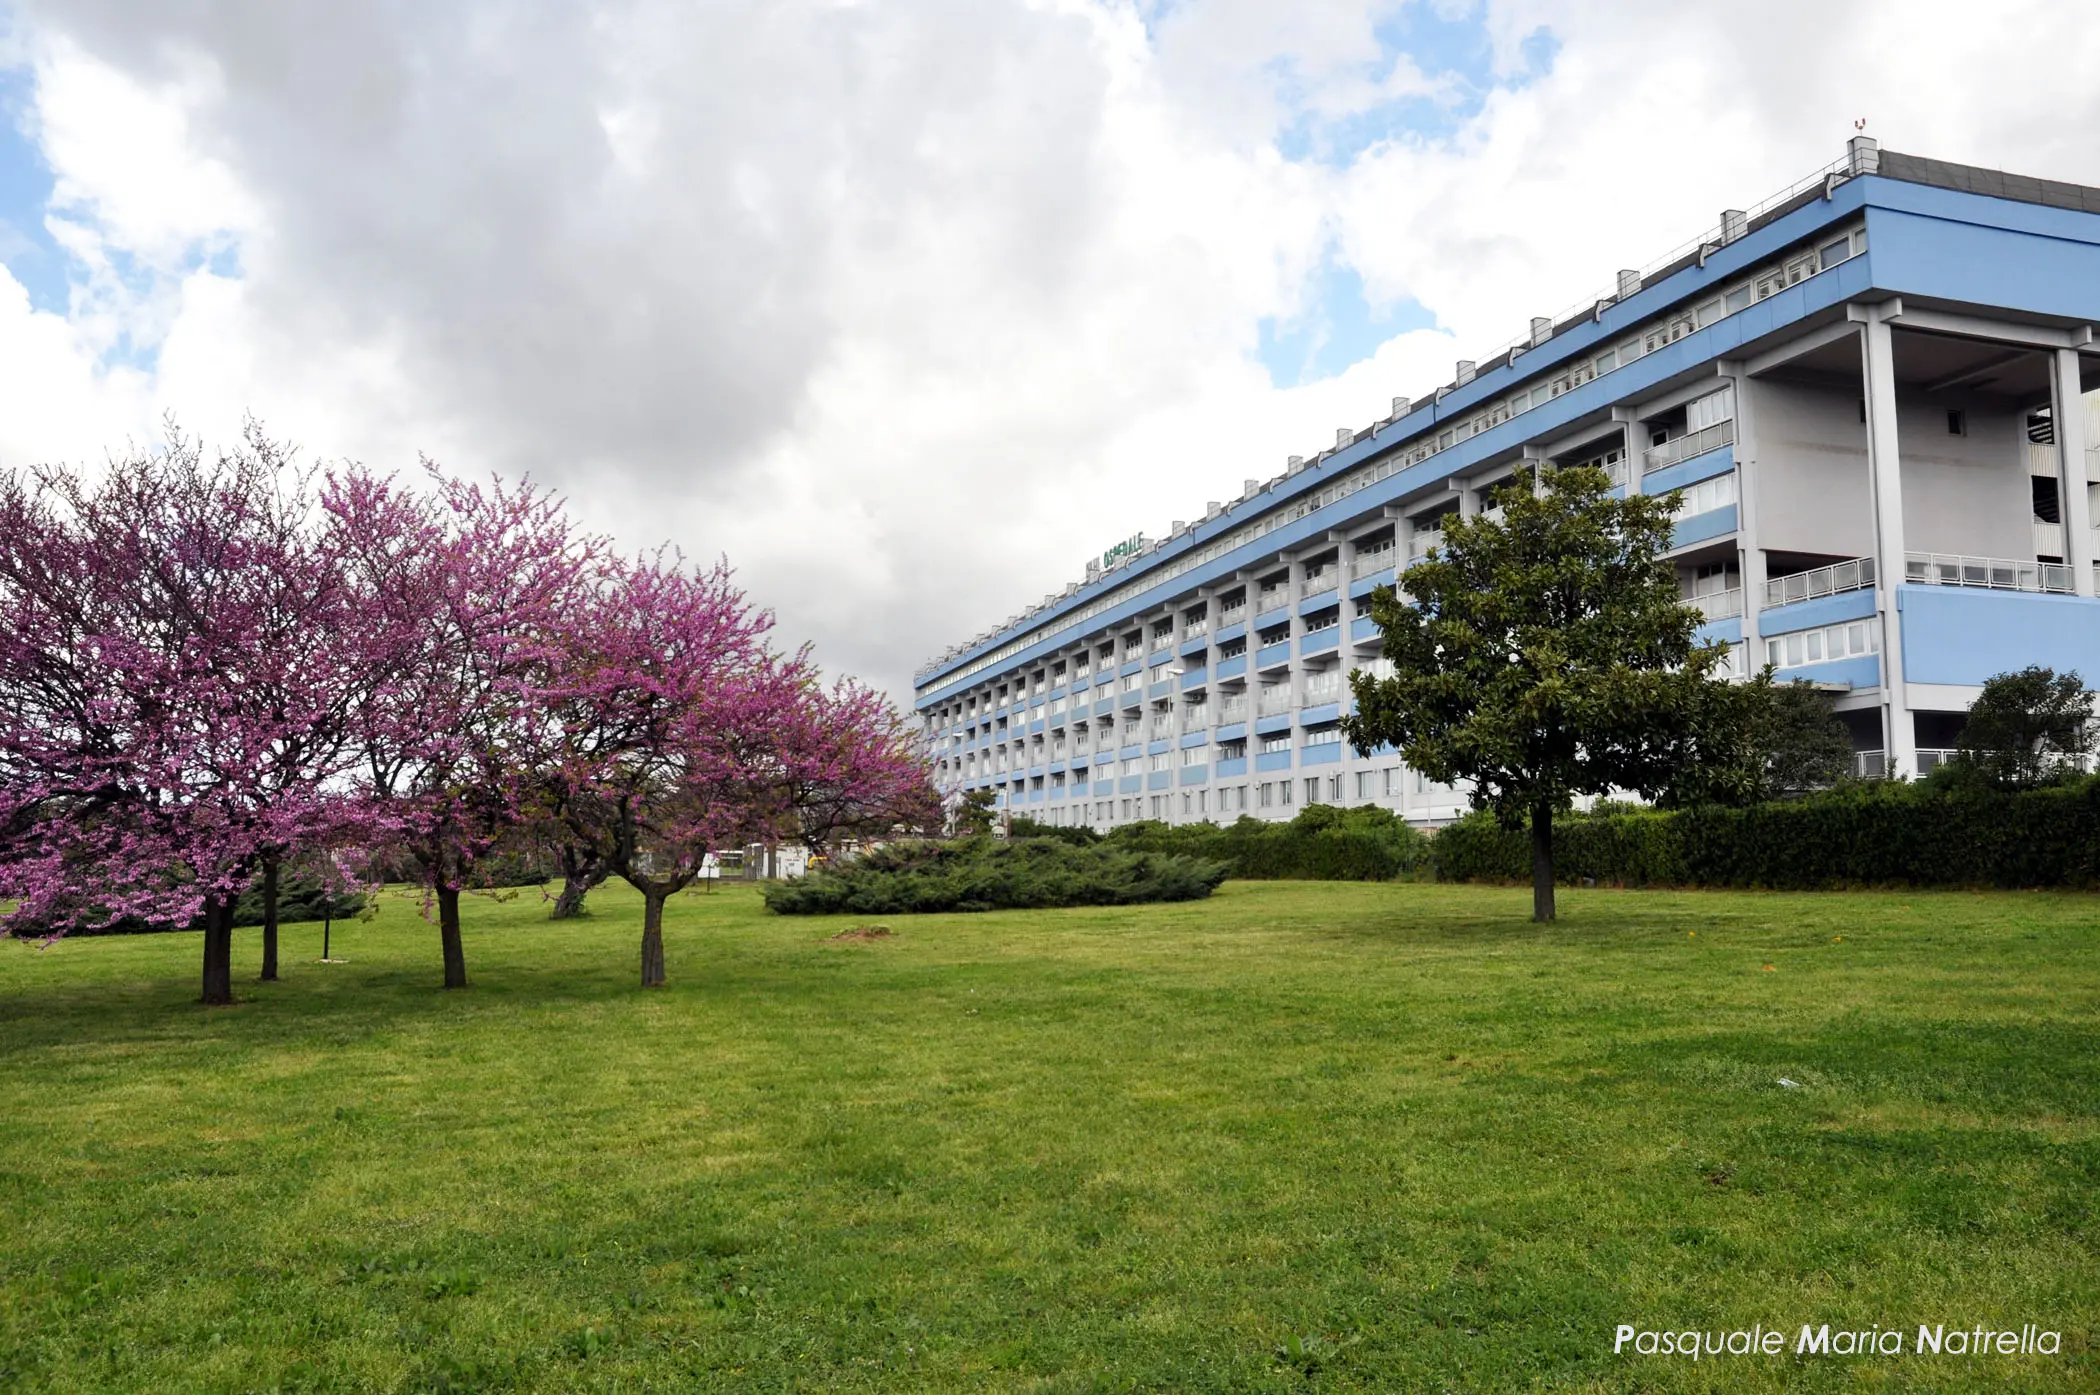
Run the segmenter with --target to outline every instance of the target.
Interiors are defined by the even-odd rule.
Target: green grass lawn
[[[671,903],[668,989],[638,990],[639,900],[601,890],[589,921],[550,925],[538,895],[466,905],[470,991],[442,993],[436,932],[398,895],[376,922],[337,927],[338,966],[318,965],[319,926],[287,929],[285,982],[257,985],[257,934],[238,932],[239,1007],[196,1007],[197,935],[0,946],[0,1391],[520,1390],[2099,1389],[2100,964],[2093,897],[2038,894],[1787,895],[1564,892],[1557,927],[1527,924],[1529,891],[1422,885],[1228,883],[1212,901],[1130,909],[892,918],[893,938],[833,943],[851,921],[769,918],[745,887]],[[1695,1364],[1612,1354],[1613,1327],[1797,1327],[1808,1321],[1873,1326],[2041,1324],[2065,1333],[2060,1357],[1740,1358]]]

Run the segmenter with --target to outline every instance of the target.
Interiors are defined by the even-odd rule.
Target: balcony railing
[[[1219,723],[1226,724],[1245,720],[1248,714],[1248,699],[1244,696],[1227,697],[1219,706]]]
[[[1310,707],[1340,701],[1346,690],[1343,684],[1337,681],[1315,686],[1308,686],[1305,693],[1305,704]]]
[[[1731,444],[1736,440],[1734,422],[1730,419],[1645,450],[1643,457],[1644,473],[1653,473],[1684,461]]]
[[[1225,607],[1220,611],[1219,622],[1222,627],[1234,623],[1244,618],[1246,614],[1246,606],[1244,601],[1237,604]]]
[[[1257,593],[1256,602],[1257,612],[1263,612],[1285,603],[1290,589],[1288,584],[1274,586],[1265,586]]]
[[[1943,765],[1951,764],[1957,757],[1957,751],[1953,749],[1926,749],[1922,748],[1917,751],[1918,773],[1922,776]]]
[[[1263,692],[1260,697],[1257,710],[1258,715],[1267,716],[1292,711],[1292,700],[1288,685],[1278,685],[1274,688]]]
[[[1410,541],[1410,559],[1417,562],[1425,557],[1431,549],[1443,547],[1444,535],[1441,530],[1422,530],[1414,533]]]
[[[1910,583],[2060,594],[2074,593],[2073,570],[2069,564],[1924,553],[1907,553],[1905,580]]]
[[[1352,579],[1360,579],[1395,566],[1397,549],[1390,545],[1376,550],[1358,553],[1353,560],[1351,569]]]
[[[1187,623],[1184,632],[1184,640],[1191,640],[1206,635],[1208,631],[1208,620],[1199,620]]]
[[[1316,577],[1308,577],[1304,583],[1301,599],[1306,599],[1336,591],[1339,585],[1339,577],[1335,569],[1330,568]]]
[[[1743,614],[1743,593],[1741,588],[1730,588],[1723,591],[1688,597],[1684,602],[1697,610],[1709,621],[1715,621],[1739,617]]]
[[[1868,556],[1803,572],[1768,579],[1765,585],[1765,608],[1771,608],[1840,593],[1873,588],[1876,579],[1874,559]]]
[[[1887,763],[1885,751],[1879,749],[1858,751],[1854,753],[1853,772],[1856,778],[1869,779],[1881,779],[1887,775]]]

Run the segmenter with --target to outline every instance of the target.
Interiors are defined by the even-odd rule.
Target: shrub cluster
[[[978,837],[958,841],[900,843],[877,849],[844,866],[792,881],[768,884],[763,893],[768,908],[780,914],[850,913],[868,915],[1133,904],[1206,898],[1228,874],[1224,864],[1102,844],[1083,846],[1036,838],[1006,840]]]
[[[1698,807],[1675,811],[1606,812],[1562,817],[1553,828],[1557,880],[1636,886],[1716,886],[1803,889],[1879,885],[2037,887],[2100,887],[2100,777],[2045,788],[2011,791],[1955,782],[1877,783],[1846,786],[1811,796],[1738,808]],[[1473,814],[1435,835],[1433,860],[1440,880],[1524,882],[1531,876],[1528,834],[1503,829],[1485,814]]]
[[[1387,880],[1403,876],[1426,864],[1429,838],[1390,811],[1373,806],[1344,809],[1316,803],[1288,822],[1266,822],[1245,816],[1226,826],[1204,823],[1173,826],[1151,820],[1118,827],[1103,839],[1107,845],[1197,857],[1224,863],[1233,878],[1254,879]],[[1076,830],[1054,830],[1061,835]]]

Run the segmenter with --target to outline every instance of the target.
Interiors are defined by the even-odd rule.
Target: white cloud
[[[1142,526],[1155,532],[1416,393],[1553,311],[1837,153],[1856,115],[1893,147],[2097,182],[2095,38],[2057,6],[2014,4],[1984,27],[1970,9],[1888,1],[1734,7],[1495,0],[1483,18],[1499,86],[1378,47],[1388,6],[1211,0],[1140,11],[1109,0],[931,0],[880,6],[795,2],[293,7],[73,0],[24,8],[14,39],[36,82],[31,131],[59,180],[51,226],[88,274],[68,316],[36,313],[12,281],[0,282],[0,460],[97,455],[169,409],[217,434],[251,410],[314,451],[406,466],[421,448],[463,470],[529,471],[568,490],[585,515],[638,547],[668,535],[694,554],[728,553],[792,638],[900,690],[917,660],[1060,587],[1089,552]],[[1330,247],[1359,270],[1374,301],[1420,300],[1438,319],[1326,382],[1276,389],[1256,359],[1259,322],[1289,312]],[[1434,133],[1355,138],[1410,102],[1443,115]],[[1560,45],[1548,72],[1524,76],[1523,41],[1545,25]],[[1323,163],[1280,153],[1309,132]]]

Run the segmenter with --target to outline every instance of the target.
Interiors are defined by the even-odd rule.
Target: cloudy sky
[[[1858,118],[1890,148],[2100,184],[2100,29],[2081,2],[1974,4],[1491,0],[1486,4],[1249,0],[719,0],[667,4],[406,0],[21,0],[0,16],[0,464],[97,459],[174,411],[193,430],[224,437],[250,412],[315,456],[409,469],[420,450],[461,471],[529,475],[562,489],[586,519],[638,548],[668,538],[698,557],[726,553],[790,639],[903,694],[917,662],[1079,577],[1084,558],[1132,532],[1164,529],[1411,395],[1664,251],[1838,155]]]

